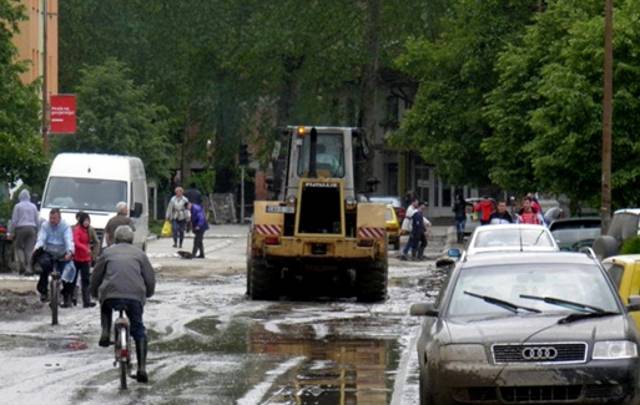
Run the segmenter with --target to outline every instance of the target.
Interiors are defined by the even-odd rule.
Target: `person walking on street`
[[[483,196],[481,201],[479,201],[473,208],[474,212],[478,212],[480,216],[480,221],[481,225],[486,225],[490,223],[490,216],[494,210],[494,202],[487,196]]]
[[[413,260],[419,259],[418,254],[419,246],[420,242],[425,235],[424,234],[426,230],[424,220],[423,212],[419,205],[419,208],[415,211],[411,217],[411,231],[408,244],[411,250],[411,256]]]
[[[95,306],[95,303],[91,302],[89,289],[90,281],[90,270],[91,264],[96,258],[98,254],[100,246],[94,244],[92,249],[90,218],[89,214],[80,211],[77,216],[78,223],[73,228],[72,232],[75,249],[74,258],[74,264],[76,268],[76,275],[73,284],[73,290],[75,288],[78,277],[80,278],[83,307],[87,308]]]
[[[456,230],[457,236],[457,243],[463,243],[464,239],[464,231],[466,223],[466,209],[468,204],[461,193],[456,194],[456,200],[452,209],[454,213]]]
[[[532,206],[532,198],[527,196],[523,199],[522,204],[523,206],[519,213],[518,223],[525,224],[534,224],[538,225],[543,224],[540,213],[535,211]]]
[[[201,205],[196,203],[189,203],[190,207],[191,221],[191,226],[194,233],[194,241],[192,251],[192,256],[195,258],[204,258],[203,236],[206,230],[209,228],[205,212]],[[197,251],[201,252],[196,256]]]
[[[510,213],[508,212],[506,202],[502,200],[498,202],[497,211],[492,213],[490,217],[490,224],[494,225],[495,224],[510,224],[514,222],[512,217]]]
[[[172,221],[172,226],[173,248],[177,247],[182,248],[186,224],[189,219],[189,213],[188,206],[189,200],[183,195],[184,191],[182,187],[176,187],[174,196],[170,200],[166,210],[165,219]]]
[[[60,209],[56,208],[52,208],[49,214],[49,219],[42,224],[38,233],[34,251],[36,259],[42,270],[37,285],[37,289],[41,296],[41,301],[46,301],[48,293],[48,277],[55,267],[61,275],[65,267],[72,259],[75,249],[71,229],[61,217]],[[71,298],[69,291],[68,283],[63,283],[64,306],[70,306]]]
[[[400,258],[402,260],[407,260],[408,258],[409,251],[418,247],[416,246],[412,246],[412,240],[411,236],[412,232],[412,218],[414,214],[417,210],[419,205],[419,200],[414,197],[410,204],[407,208],[404,220],[401,227],[402,231],[407,233],[410,235],[408,240],[405,246],[402,251]]]
[[[31,259],[31,254],[33,251],[36,240],[39,223],[39,216],[37,207],[30,200],[30,195],[28,190],[24,189],[19,193],[19,201],[13,208],[11,223],[9,230],[8,240],[14,240],[14,251],[19,273],[32,274]]]
[[[134,235],[132,229],[126,225],[121,225],[115,230],[114,237],[115,244],[104,251],[97,261],[91,280],[91,295],[98,298],[100,303],[101,323],[101,333],[99,345],[103,347],[109,346],[112,320],[112,313],[115,307],[123,306],[131,326],[131,335],[134,340],[136,348],[137,368],[136,380],[140,382],[148,382],[146,363],[148,341],[143,320],[143,308],[147,299],[153,295],[155,290],[155,275],[149,259],[142,250],[132,245]]]
[[[132,220],[129,216],[129,210],[126,202],[121,201],[116,204],[116,211],[117,213],[114,217],[110,218],[105,227],[105,235],[107,246],[111,246],[114,242],[114,233],[117,228],[122,225],[127,225],[131,227],[133,231],[135,231],[135,227]]]
[[[423,219],[424,231],[420,234],[419,245],[416,253],[415,251],[413,255],[415,259],[420,260],[425,260],[426,258],[424,254],[428,243],[428,236],[431,230],[431,225],[430,221],[426,217],[426,213],[427,203],[421,203],[418,210],[421,214]]]

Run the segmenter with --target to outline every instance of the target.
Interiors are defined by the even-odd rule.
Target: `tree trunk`
[[[377,98],[379,59],[380,38],[379,34],[380,24],[380,0],[366,0],[363,5],[365,10],[365,39],[364,44],[366,48],[366,62],[363,68],[363,72],[361,86],[360,109],[359,125],[364,129],[364,136],[371,149],[371,155],[366,161],[365,165],[359,165],[360,171],[356,188],[359,191],[366,189],[366,180],[374,171],[374,152],[376,144],[376,131],[378,126],[378,122],[376,114],[377,110]]]

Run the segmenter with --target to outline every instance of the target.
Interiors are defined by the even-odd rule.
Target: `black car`
[[[412,315],[426,316],[417,347],[420,366],[420,404],[427,404],[567,404],[599,403],[621,404],[637,404],[639,368],[638,350],[639,336],[628,310],[639,310],[640,297],[634,297],[628,309],[623,306],[610,280],[593,254],[555,252],[537,253],[486,254],[468,258],[456,266],[435,304],[416,304],[411,309]]]
[[[595,239],[599,237],[601,233],[601,218],[597,217],[575,217],[571,218],[558,219],[552,222],[549,228],[557,242],[561,250],[566,251],[578,251],[585,247],[591,247]]]

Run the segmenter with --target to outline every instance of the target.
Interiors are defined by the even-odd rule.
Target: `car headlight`
[[[634,358],[638,356],[637,346],[634,342],[628,341],[603,341],[595,343],[592,356],[594,360],[613,359],[617,359]]]
[[[444,361],[487,361],[485,349],[482,345],[476,344],[453,344],[451,345],[447,345],[441,348],[441,359]]]

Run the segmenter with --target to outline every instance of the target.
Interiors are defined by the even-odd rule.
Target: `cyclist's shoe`
[[[83,308],[88,308],[95,307],[96,305],[96,303],[94,302],[83,303]]]
[[[72,300],[70,296],[69,295],[65,295],[61,307],[66,308],[68,308],[72,306]]]
[[[40,293],[40,302],[44,302],[42,303],[48,302],[49,298],[48,300],[48,294],[44,293],[45,294]]]
[[[101,334],[99,342],[99,346],[104,347],[108,347],[111,343],[110,339],[111,323],[111,318],[107,319],[103,316],[101,316]]]
[[[148,383],[148,376],[146,370],[147,344],[147,340],[143,338],[135,341],[136,347],[137,367],[137,371],[136,378],[138,382],[144,383]]]

